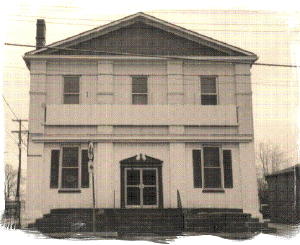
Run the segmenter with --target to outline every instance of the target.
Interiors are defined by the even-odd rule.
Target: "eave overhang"
[[[61,61],[77,61],[79,60],[83,62],[86,61],[110,60],[115,61],[129,60],[138,61],[144,61],[148,60],[152,61],[159,60],[157,61],[178,60],[186,61],[205,62],[212,62],[229,63],[233,63],[252,64],[258,59],[256,55],[250,56],[160,56],[140,55],[128,56],[130,55],[116,56],[100,56],[78,55],[54,55],[48,54],[50,55],[24,55],[23,58],[27,65],[28,69],[30,69],[30,62],[33,61],[56,61],[54,60]]]

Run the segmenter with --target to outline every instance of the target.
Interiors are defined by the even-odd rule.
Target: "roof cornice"
[[[30,55],[28,54],[23,57],[26,62],[30,60],[83,60],[81,61],[88,60],[95,60],[93,61],[102,60],[171,60],[175,60],[206,61],[225,62],[232,63],[236,63],[243,62],[247,64],[251,64],[257,60],[257,56],[253,55],[254,56],[161,56],[135,55],[113,56],[106,55],[100,56],[78,55],[53,55],[49,54],[43,55]]]

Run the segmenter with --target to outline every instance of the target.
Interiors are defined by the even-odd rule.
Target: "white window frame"
[[[219,105],[219,94],[218,83],[219,85],[218,80],[218,76],[216,75],[200,75],[200,104],[203,105],[202,102],[202,95],[215,95],[216,97],[216,105]],[[201,79],[204,78],[215,78],[215,83],[216,91],[213,93],[203,93],[202,88],[202,84]],[[215,105],[213,104],[207,104],[210,105]]]
[[[224,189],[224,174],[223,157],[223,149],[221,145],[203,145],[201,151],[201,159],[202,163],[203,163],[201,167],[202,169],[202,185],[203,189],[208,190]],[[221,183],[221,187],[205,187],[205,169],[204,152],[204,148],[210,148],[208,147],[214,148],[218,148],[219,152],[219,163],[220,173]],[[216,167],[205,167],[208,168],[218,168]]]
[[[62,100],[62,104],[68,104],[66,105],[75,104],[80,104],[81,102],[80,94],[80,90],[81,76],[79,75],[63,75],[62,78],[62,93],[63,91]],[[78,83],[79,89],[78,93],[65,93],[65,78],[67,78],[68,77],[74,77],[78,78]],[[68,95],[78,95],[78,103],[65,103],[65,96]]]
[[[76,190],[81,189],[81,157],[83,148],[79,145],[62,145],[60,148],[60,152],[61,152],[60,156],[59,165],[59,185],[59,189],[64,190]],[[77,148],[78,150],[78,160],[77,158],[78,164],[78,172],[77,187],[73,188],[70,188],[62,187],[62,182],[63,178],[62,174],[63,166],[63,149],[65,148]]]
[[[138,92],[138,93],[131,91],[131,103],[133,105],[148,105],[149,103],[149,87],[148,80],[149,80],[147,75],[132,75],[131,78],[131,89],[132,91],[133,85],[133,79],[136,78],[146,78],[147,91],[146,93]],[[147,101],[147,103],[145,104],[135,104],[133,103],[133,99],[134,95],[146,95]]]

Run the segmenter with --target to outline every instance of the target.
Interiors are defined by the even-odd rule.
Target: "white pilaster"
[[[251,213],[253,217],[262,219],[262,215],[259,211],[259,204],[256,171],[255,161],[254,154],[255,156],[254,147],[254,143],[240,143],[239,145],[240,155],[241,181],[242,186],[241,191],[243,207],[243,211],[246,213]]]
[[[97,103],[100,104],[113,104],[114,92],[114,80],[113,71],[114,73],[113,61],[99,61],[98,64],[98,69],[97,98]]]
[[[167,64],[167,68],[168,88],[168,104],[183,104],[184,98],[183,77],[183,63],[184,62],[175,60],[177,61],[172,60],[174,61],[168,61]]]

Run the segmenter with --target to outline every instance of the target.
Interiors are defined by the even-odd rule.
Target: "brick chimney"
[[[37,24],[36,33],[36,49],[39,49],[46,45],[46,27],[45,20],[43,19],[37,19],[37,21],[36,26]]]

